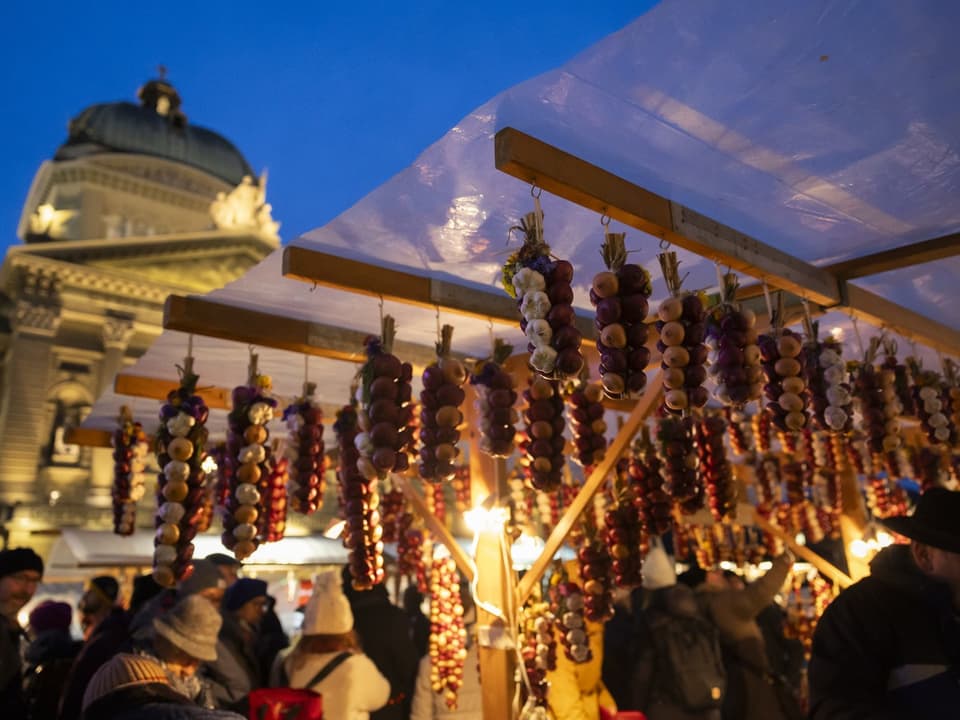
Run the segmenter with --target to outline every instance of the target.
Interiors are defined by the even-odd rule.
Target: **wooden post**
[[[855,540],[861,539],[867,526],[867,514],[859,487],[856,474],[852,467],[848,466],[839,472],[842,508],[840,518],[841,535],[849,573],[854,580],[858,580],[870,574],[869,564],[866,558],[857,558],[851,551],[851,543]]]
[[[812,565],[822,574],[828,577],[837,585],[842,588],[847,587],[853,583],[853,579],[823,558],[805,546],[799,545],[789,533],[759,516],[755,516],[754,523],[763,530],[780,539],[796,556]]]
[[[435,516],[429,510],[424,499],[407,478],[400,474],[394,474],[394,480],[436,539],[448,549],[458,568],[467,580],[472,582],[474,575],[472,562],[443,523]]]
[[[543,550],[530,569],[521,580],[518,589],[520,606],[526,601],[552,561],[554,556],[571,530],[576,519],[587,506],[595,493],[625,451],[640,426],[661,401],[663,388],[661,373],[650,375],[645,393],[635,405],[630,415],[614,439],[608,447],[603,461],[597,464],[578,494],[563,515],[547,539]]]
[[[513,702],[516,689],[516,673],[517,658],[514,644],[518,625],[515,575],[509,553],[509,542],[502,526],[498,528],[483,528],[477,535],[475,560],[477,571],[476,596],[479,601],[477,605],[478,629],[478,649],[483,715],[484,720],[505,720],[513,717]],[[502,618],[484,608],[483,604],[502,610]],[[494,477],[494,482],[499,482],[502,478]]]

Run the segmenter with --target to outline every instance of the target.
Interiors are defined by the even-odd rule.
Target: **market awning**
[[[48,563],[49,573],[62,576],[63,571],[91,568],[150,568],[153,562],[154,534],[147,531],[140,531],[128,537],[120,538],[111,532],[67,528],[53,545]],[[253,566],[264,565],[302,566],[313,565],[341,565],[347,563],[347,552],[339,541],[319,536],[288,536],[277,542],[261,545],[244,564]],[[216,552],[227,552],[216,535],[199,535],[194,539],[195,557],[201,558]]]

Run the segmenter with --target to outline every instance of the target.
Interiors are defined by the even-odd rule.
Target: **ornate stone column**
[[[45,408],[52,371],[52,345],[61,321],[58,279],[53,275],[24,269],[20,273],[20,289],[14,300],[13,335],[5,381],[2,423],[0,430],[0,455],[3,459],[2,496],[7,501],[32,501],[36,499],[35,483],[39,461],[39,450],[46,438]]]

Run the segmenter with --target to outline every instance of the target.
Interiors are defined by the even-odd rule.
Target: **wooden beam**
[[[115,376],[114,383],[114,392],[121,395],[165,401],[169,393],[179,388],[179,381],[175,380],[156,378],[120,373]],[[197,388],[197,393],[211,409],[231,409],[230,391],[225,388],[201,386]]]
[[[334,289],[347,291],[433,310],[438,307],[446,312],[513,326],[518,325],[519,317],[516,302],[505,294],[466,286],[453,280],[439,280],[410,271],[400,271],[297,246],[287,246],[283,252],[283,273],[286,277]],[[592,317],[577,316],[576,323],[586,342],[594,343],[596,335]]]
[[[495,164],[498,169],[559,196],[743,273],[766,280],[771,287],[783,289],[826,309],[845,309],[879,327],[883,327],[945,353],[960,354],[960,332],[850,284],[827,269],[814,266],[686,207],[649,191],[568,153],[512,128],[503,128],[495,136]],[[742,299],[758,292],[754,286],[738,294]]]
[[[64,439],[67,444],[78,445],[88,447],[112,448],[112,441],[113,433],[109,431],[78,427],[67,429]]]
[[[115,377],[114,390],[117,394],[165,401],[170,390],[175,390],[179,385],[178,381],[126,374],[119,374]],[[232,410],[231,394],[232,390],[226,388],[202,386],[197,389],[197,394],[202,397],[210,409]],[[320,408],[325,418],[334,418],[337,411],[341,409],[343,405],[330,403],[321,403]],[[281,416],[284,407],[277,407],[276,416]]]
[[[841,588],[845,588],[853,584],[854,580],[816,553],[804,546],[800,545],[783,529],[756,515],[753,522],[763,530],[778,538],[799,558],[814,566],[822,574],[828,577]]]
[[[960,355],[960,331],[937,322],[921,314],[900,306],[881,296],[851,284],[847,284],[845,306],[854,317],[878,327],[886,328],[908,339],[948,355]]]
[[[841,513],[839,517],[842,541],[849,574],[854,580],[858,580],[870,574],[869,563],[866,558],[858,558],[851,552],[851,545],[854,540],[862,539],[868,523],[868,516],[856,474],[852,467],[848,465],[838,471],[841,491]]]
[[[584,510],[630,444],[638,429],[659,404],[662,398],[662,375],[658,373],[649,378],[645,393],[635,405],[631,413],[607,449],[604,459],[597,464],[572,502],[550,534],[542,551],[530,569],[522,578],[518,586],[519,606],[523,605],[529,597],[547,569],[572,528],[577,518]]]
[[[478,661],[481,683],[482,718],[511,718],[517,681],[516,674],[517,653],[513,645],[505,643],[513,636],[518,623],[513,607],[516,586],[515,575],[509,555],[509,542],[504,539],[502,527],[499,532],[485,531],[478,533],[476,547],[477,583],[476,588],[478,629]],[[501,609],[505,617],[501,618],[487,610],[491,607]]]
[[[473,563],[469,557],[443,523],[430,512],[425,500],[407,477],[396,473],[393,478],[413,507],[415,511],[423,520],[427,527],[440,542],[447,548],[460,571],[469,582],[473,582],[474,574]]]
[[[752,276],[766,279],[770,284],[807,297],[815,302],[830,305],[840,300],[836,279],[825,271],[652,192],[513,128],[503,128],[495,136],[495,165],[501,171],[651,235]]]
[[[364,341],[370,334],[346,328],[333,326],[247,309],[194,296],[170,295],[164,307],[164,328],[232,341],[300,353],[328,359],[355,363],[365,361]],[[396,355],[420,369],[436,360],[435,348],[397,340],[393,348]],[[463,354],[453,353],[463,359]]]
[[[935,261],[960,255],[960,233],[953,233],[943,236],[905,245],[831,264],[825,268],[838,278],[846,280],[864,277]]]

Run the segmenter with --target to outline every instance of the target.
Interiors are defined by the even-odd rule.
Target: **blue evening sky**
[[[31,181],[39,164],[65,139],[67,121],[86,106],[98,102],[135,98],[135,91],[163,63],[183,99],[183,108],[191,121],[218,131],[238,145],[256,171],[269,169],[268,195],[285,241],[324,224],[399,171],[473,109],[504,89],[559,65],[645,12],[655,0],[595,2],[372,2],[246,2],[55,2],[7,0],[0,9],[0,132],[4,140],[0,203],[3,248],[15,241],[16,224]]]

